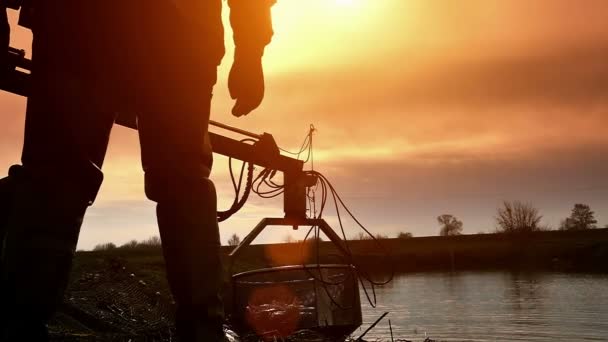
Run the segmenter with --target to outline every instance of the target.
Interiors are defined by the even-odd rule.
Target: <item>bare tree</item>
[[[353,238],[352,236],[352,240],[374,240],[374,239],[378,240],[389,239],[389,236],[385,234],[379,233],[372,235],[369,233],[362,231],[357,233]]]
[[[134,239],[120,246],[121,249],[133,249],[137,248],[139,244],[137,240]]]
[[[408,239],[413,238],[413,234],[410,232],[399,232],[397,236],[398,239]]]
[[[143,247],[161,247],[162,243],[162,242],[159,236],[153,236],[141,242],[140,245]]]
[[[594,217],[594,212],[590,209],[589,205],[583,204],[576,204],[572,210],[570,217],[563,220],[560,226],[560,230],[580,230],[593,229],[597,228],[597,221]]]
[[[114,243],[108,242],[110,243],[105,243],[96,245],[93,249],[93,251],[107,251],[116,249],[117,247]]]
[[[497,209],[496,223],[498,232],[509,233],[520,233],[544,230],[540,225],[542,217],[539,213],[538,209],[528,203],[523,203],[519,201],[509,202],[504,200],[503,206]]]
[[[284,235],[283,242],[286,243],[294,243],[298,241],[290,234],[289,234],[285,236]]]
[[[227,242],[229,246],[236,246],[240,244],[241,240],[239,236],[235,233],[228,239],[228,241]]]
[[[353,238],[353,240],[371,240],[372,238],[373,237],[363,231],[359,231]]]
[[[454,215],[445,214],[437,217],[438,222],[441,226],[440,232],[440,236],[451,236],[462,235],[463,223],[456,218]]]

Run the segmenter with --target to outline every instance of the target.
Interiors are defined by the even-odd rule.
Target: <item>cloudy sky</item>
[[[328,176],[353,210],[372,231],[393,236],[400,231],[409,231],[418,236],[438,234],[437,215],[450,213],[463,220],[465,234],[493,230],[496,207],[504,200],[520,200],[534,204],[544,216],[544,222],[555,228],[576,202],[590,204],[602,226],[608,224],[608,29],[608,1],[537,0],[280,0],[274,8],[275,38],[266,53],[267,97],[261,109],[244,119],[231,118],[225,79],[231,58],[225,58],[214,98],[213,119],[253,131],[272,133],[282,147],[296,150],[311,123],[318,129],[315,135],[315,168]],[[96,205],[88,212],[79,247],[87,249],[101,242],[112,241],[118,244],[156,234],[153,204],[145,201],[137,135],[124,128],[114,130],[105,168],[106,180]],[[2,129],[0,136],[0,170],[18,161],[21,147],[25,100],[1,93]],[[253,199],[237,217],[220,225],[224,242],[234,231],[242,237],[263,216],[281,216],[280,201]],[[227,207],[232,199],[224,159],[217,158],[214,174],[220,193],[220,207]],[[261,237],[260,241],[279,241],[292,232],[273,229]],[[27,49],[32,37],[24,30],[13,36],[13,44]],[[351,223],[350,235],[357,233]]]

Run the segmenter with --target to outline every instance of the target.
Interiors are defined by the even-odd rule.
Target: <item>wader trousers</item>
[[[212,159],[208,136],[211,94],[223,48],[218,47],[214,25],[197,25],[183,21],[172,1],[56,0],[38,2],[34,24],[32,91],[28,99],[22,165],[13,167],[8,178],[0,180],[0,236],[2,240],[0,259],[0,341],[46,341],[46,322],[55,310],[67,285],[72,260],[86,208],[93,203],[103,177],[101,170],[112,126],[119,111],[137,112],[142,164],[145,174],[146,196],[157,203],[157,215],[169,282],[177,305],[177,328],[181,341],[218,341],[222,332],[223,308],[220,296],[221,272],[215,189],[209,178]],[[209,20],[221,18],[219,9],[215,15],[208,14]],[[211,0],[209,6],[221,5],[221,0]]]

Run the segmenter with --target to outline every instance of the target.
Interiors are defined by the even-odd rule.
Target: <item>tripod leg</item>
[[[320,230],[321,230],[340,251],[344,256],[349,257],[350,257],[350,253],[348,249],[345,245],[345,243],[337,234],[327,223],[325,220],[322,220],[319,225]]]
[[[266,218],[261,220],[258,224],[243,240],[230,254],[231,261],[237,257],[245,247],[249,246],[253,241],[268,225],[268,219]]]

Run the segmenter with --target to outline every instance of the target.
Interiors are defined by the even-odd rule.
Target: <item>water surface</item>
[[[598,275],[547,273],[469,272],[459,273],[433,273],[398,275],[390,285],[376,289],[378,303],[377,308],[371,308],[362,293],[364,329],[385,311],[391,312],[365,339],[391,341],[388,320],[390,317],[394,338],[422,341],[426,334],[431,338],[443,341],[608,341],[608,275]]]

